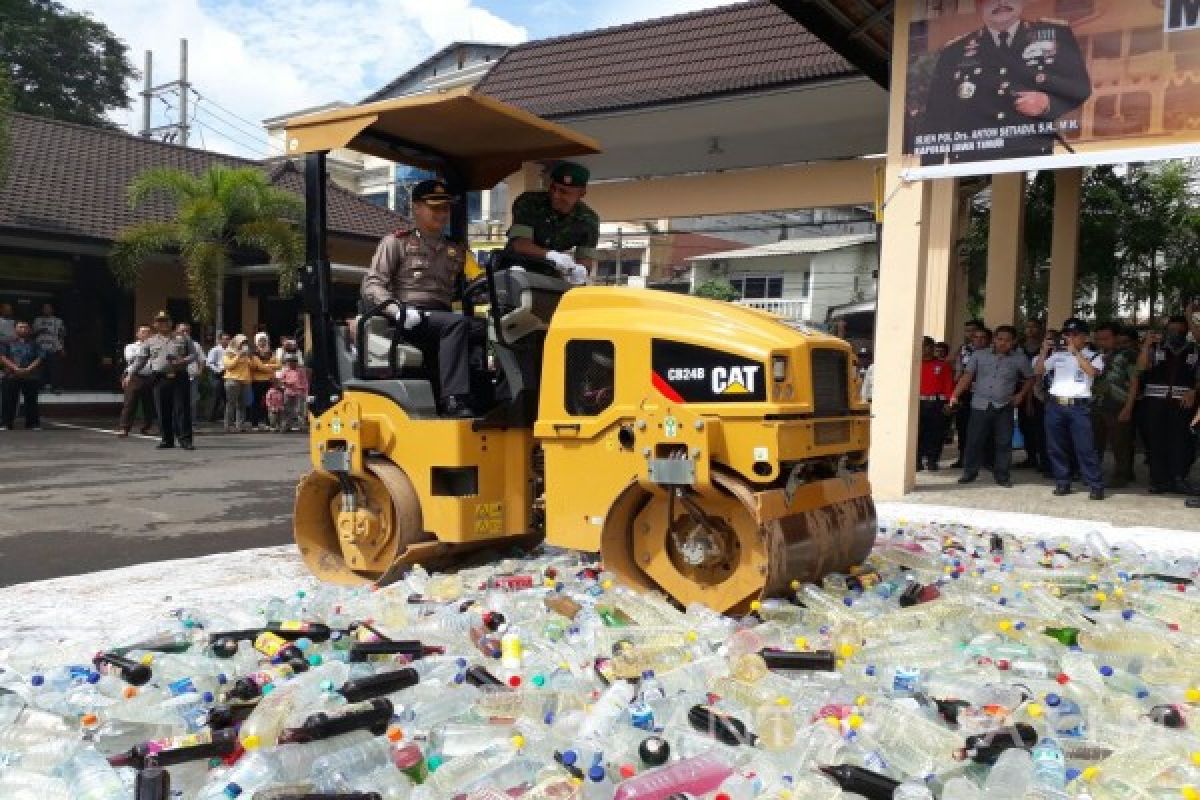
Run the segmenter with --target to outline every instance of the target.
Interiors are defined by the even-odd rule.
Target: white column
[[[1047,326],[1057,328],[1074,313],[1074,300],[1079,251],[1079,227],[1083,174],[1082,169],[1074,168],[1055,171],[1055,194],[1052,248],[1047,309]]]
[[[875,369],[869,471],[874,496],[881,500],[899,499],[915,485],[915,454],[918,409],[919,345],[924,317],[926,260],[925,256],[932,189],[926,182],[901,183],[900,175],[903,159],[904,104],[908,55],[908,26],[912,11],[910,3],[896,3],[892,67],[884,221],[874,359]]]
[[[926,292],[923,334],[931,336],[938,340],[948,340],[950,321],[956,292],[959,261],[957,249],[959,230],[959,181],[954,178],[934,180],[930,189],[932,215],[929,221],[929,243],[927,254]]]
[[[988,327],[994,329],[997,325],[1013,324],[1016,310],[1017,288],[1023,259],[1024,197],[1025,173],[1010,173],[992,176],[992,204],[989,224],[987,269],[984,305],[984,320]]]

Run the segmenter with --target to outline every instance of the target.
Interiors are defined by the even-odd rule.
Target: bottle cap
[[[619,766],[619,774],[622,780],[627,780],[636,774],[636,768],[631,764],[626,763]]]
[[[227,784],[223,792],[228,798],[237,798],[243,793],[243,789],[237,784],[232,782]]]
[[[643,764],[651,767],[664,765],[668,760],[670,755],[670,748],[667,741],[657,736],[651,736],[642,741],[638,749],[639,756]]]
[[[243,748],[247,751],[257,749],[261,744],[261,740],[259,736],[253,734],[243,738],[241,743]]]
[[[592,782],[599,783],[605,779],[606,773],[604,767],[599,765],[593,765],[588,770],[587,776]]]

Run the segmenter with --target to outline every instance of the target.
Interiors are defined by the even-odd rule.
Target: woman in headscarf
[[[247,338],[244,334],[239,334],[232,339],[224,354],[224,370],[223,375],[226,400],[224,419],[226,432],[243,431],[246,424],[246,405],[244,401],[244,392],[252,382],[251,351]]]
[[[261,426],[267,426],[268,422],[265,399],[275,375],[281,366],[275,359],[268,334],[260,332],[255,335],[255,344],[251,359],[252,391],[252,402],[250,410],[250,424],[254,430],[259,430]]]

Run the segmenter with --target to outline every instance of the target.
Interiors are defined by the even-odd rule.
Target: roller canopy
[[[598,143],[593,139],[482,94],[463,89],[450,92],[393,99],[291,119],[286,125],[286,145],[288,156],[345,148],[389,160],[434,169],[448,162],[463,182],[459,190],[489,189],[530,161],[574,157],[601,152]]]

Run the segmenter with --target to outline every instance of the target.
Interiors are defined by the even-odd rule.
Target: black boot
[[[475,412],[469,405],[465,396],[450,396],[445,399],[442,416],[449,418],[473,418],[477,416]]]

